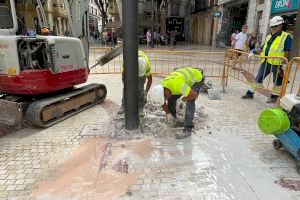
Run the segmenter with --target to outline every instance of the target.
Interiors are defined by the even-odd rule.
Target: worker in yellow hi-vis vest
[[[243,97],[241,98],[246,99],[251,99],[254,97],[254,93],[257,88],[262,86],[264,78],[269,75],[272,70],[273,76],[273,87],[271,97],[267,101],[267,103],[275,103],[280,93],[283,79],[284,75],[284,72],[282,68],[283,63],[283,59],[277,59],[273,57],[283,57],[288,58],[289,54],[291,50],[292,42],[292,38],[290,34],[282,31],[282,27],[284,23],[284,19],[279,16],[274,16],[270,21],[270,25],[272,33],[268,35],[264,44],[262,48],[261,56],[269,56],[274,58],[261,58],[261,65],[258,72],[255,82]],[[251,53],[249,56],[249,58],[255,54]],[[258,54],[259,52],[253,52]]]
[[[146,54],[142,51],[138,51],[138,74],[139,78],[138,87],[139,94],[138,98],[139,114],[140,117],[144,117],[144,113],[143,109],[147,101],[147,95],[149,91],[152,84],[152,76],[151,67],[149,59]],[[124,105],[124,97],[122,99],[122,105],[119,111],[118,110],[118,114],[122,114],[125,112]],[[124,82],[124,78],[125,76],[124,71],[123,69],[122,78],[123,84]],[[144,86],[147,79],[146,89]],[[124,91],[123,90],[123,94],[124,96]]]
[[[183,67],[185,68],[180,68],[169,74],[160,84],[155,86],[152,90],[150,98],[155,103],[161,105],[163,109],[166,113],[168,122],[172,121],[175,122],[176,120],[176,106],[177,100],[181,98],[182,102],[186,102],[186,109],[185,118],[183,126],[183,130],[176,133],[175,135],[177,139],[182,139],[191,136],[192,129],[194,126],[193,122],[195,110],[195,100],[198,98],[199,92],[204,81],[204,78],[202,70],[196,68],[188,67]]]

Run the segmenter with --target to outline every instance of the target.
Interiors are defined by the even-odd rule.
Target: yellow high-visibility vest
[[[199,82],[203,79],[203,75],[200,70],[190,67],[184,67],[186,68],[181,68],[175,71],[170,73],[161,83],[163,87],[168,89],[171,91],[172,95],[182,95],[185,97],[187,97],[191,91],[191,87],[197,82]]]
[[[146,69],[145,76],[147,76],[151,75],[151,66],[150,61],[147,55],[142,51],[138,51],[138,57],[141,57],[145,59],[146,63]],[[124,70],[124,62],[122,65],[122,73]]]
[[[284,47],[285,41],[289,33],[282,31],[281,35],[276,37],[276,38],[273,42],[269,50],[268,56],[273,57],[283,57],[285,56]],[[283,59],[275,58],[267,58],[267,62],[272,65],[282,65],[282,63]],[[271,39],[271,35],[268,35],[262,51],[261,54],[261,56],[265,56],[265,54],[267,46],[268,41]],[[262,58],[261,61],[262,64],[264,62],[266,58]]]
[[[145,76],[147,76],[151,75],[151,67],[149,59],[147,55],[142,51],[138,51],[138,56],[144,58],[146,62],[146,69]]]

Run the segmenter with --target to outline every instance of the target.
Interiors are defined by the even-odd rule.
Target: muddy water
[[[114,170],[112,166],[120,161],[125,156],[121,148],[113,149],[108,160],[107,166],[101,169],[99,165],[103,159],[104,153],[107,149],[109,144],[107,140],[102,139],[101,141],[93,139],[85,142],[76,150],[70,159],[69,159],[59,167],[51,178],[47,177],[45,181],[41,181],[31,195],[35,199],[50,200],[57,199],[65,199],[63,200],[72,199],[115,199],[126,194],[128,188],[136,182],[136,178],[134,174],[128,173],[124,173]]]
[[[300,191],[300,181],[298,180],[292,180],[284,178],[282,178],[279,180],[274,182],[280,185],[285,188],[296,191]]]

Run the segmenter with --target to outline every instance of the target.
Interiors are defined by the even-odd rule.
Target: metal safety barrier
[[[291,59],[287,66],[285,76],[283,82],[282,88],[281,97],[287,94],[300,94],[300,57],[295,57]]]
[[[256,91],[262,94],[267,97],[270,97],[271,94],[281,95],[282,91],[282,84],[284,80],[284,70],[281,66],[288,64],[288,60],[284,57],[280,57],[260,56],[256,55],[249,58],[249,53],[237,50],[232,49],[228,49],[226,52],[224,62],[224,73],[222,82],[223,88],[228,85],[228,78],[230,77],[245,83],[249,85],[252,91]],[[269,64],[274,62],[276,64]]]
[[[200,68],[203,70],[206,77],[210,77],[221,78],[223,91],[228,84],[229,77],[245,83],[249,85],[249,87],[267,97],[269,97],[272,93],[280,96],[281,97],[287,94],[296,93],[300,92],[300,57],[293,58],[290,62],[284,57],[274,57],[266,56],[264,57],[256,55],[250,58],[249,57],[249,53],[233,49],[229,49],[225,51],[217,51],[213,52],[209,51],[188,51],[166,50],[144,50],[150,60],[152,73],[160,77],[164,77],[172,71],[177,68],[189,66]],[[121,54],[114,59],[103,66],[98,66],[92,69],[90,73],[97,74],[107,74],[122,73],[123,55]],[[89,60],[91,66],[96,63],[98,58],[111,51],[111,47],[101,47],[99,48],[90,48],[90,55]],[[280,64],[268,64],[273,62],[272,60]],[[263,79],[263,81],[257,81]]]
[[[164,75],[168,74],[176,68],[185,67],[190,66],[200,68],[203,70],[206,77],[218,77],[223,79],[223,66],[225,52],[221,51],[217,52],[199,51],[188,51],[166,50],[143,50],[149,58],[151,65],[151,70],[153,74],[157,74]],[[110,62],[102,66],[98,66],[91,70],[91,73],[99,74],[116,73],[121,73],[122,71],[123,55],[120,55]],[[96,62],[97,58],[103,55],[111,49],[109,48],[90,48],[90,57],[89,61],[91,66]]]

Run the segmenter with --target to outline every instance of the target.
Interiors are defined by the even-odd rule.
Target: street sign
[[[271,14],[285,12],[295,10],[297,10],[299,7],[300,0],[272,0],[271,10]]]
[[[213,17],[219,17],[217,18],[221,17],[221,11],[214,11],[213,13]]]

